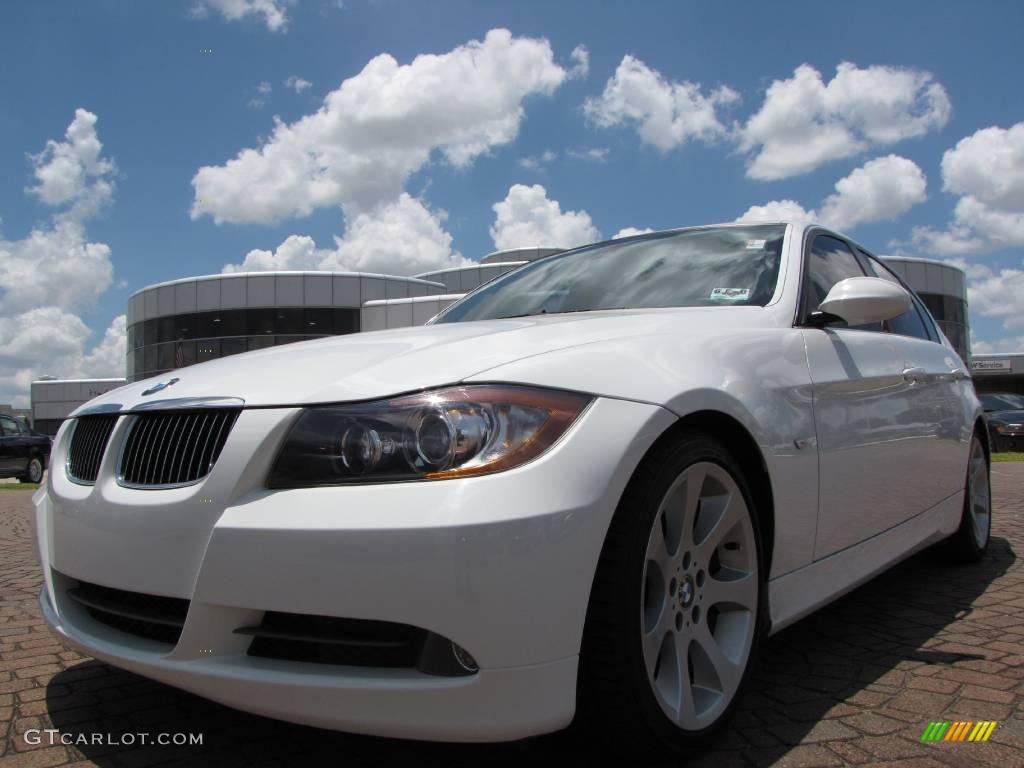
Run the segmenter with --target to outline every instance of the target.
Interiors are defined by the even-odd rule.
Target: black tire
[[[703,432],[686,433],[655,449],[638,468],[617,508],[600,558],[591,595],[581,653],[575,729],[587,737],[596,736],[617,752],[630,755],[647,754],[657,756],[690,753],[709,743],[729,719],[748,684],[767,621],[764,557],[754,498],[738,464],[723,444]],[[656,699],[645,664],[641,638],[642,586],[646,571],[648,541],[666,495],[686,469],[705,461],[726,469],[742,493],[752,526],[757,569],[756,610],[753,614],[753,636],[742,677],[733,698],[710,726],[688,731],[673,722]],[[681,610],[672,603],[666,599],[666,610]]]
[[[960,524],[956,532],[944,542],[944,552],[950,560],[960,563],[976,563],[985,556],[991,536],[991,508],[990,459],[979,436],[976,432],[973,437],[966,476],[964,499]],[[983,499],[978,498],[976,488],[972,486],[972,469],[977,469],[976,461],[983,461],[983,476],[984,486]],[[976,511],[982,507],[988,510],[982,523],[978,525],[980,517],[972,509],[972,504],[976,504]],[[984,530],[983,541],[979,541],[979,528]],[[976,485],[980,477],[976,474],[973,479]]]
[[[20,482],[37,484],[41,482],[43,473],[45,469],[45,463],[41,456],[31,456],[25,474],[18,478]]]

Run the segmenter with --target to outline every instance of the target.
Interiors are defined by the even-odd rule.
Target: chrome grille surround
[[[119,417],[118,413],[84,415],[76,417],[69,440],[65,467],[67,476],[72,482],[82,485],[93,485],[97,478],[99,469],[112,433]]]
[[[171,411],[153,410],[133,414],[122,445],[117,468],[118,483],[125,487],[145,489],[162,489],[186,486],[196,483],[209,474],[218,458],[241,409],[216,408],[206,409],[195,408]]]

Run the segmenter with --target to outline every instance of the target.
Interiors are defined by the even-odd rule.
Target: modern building
[[[361,330],[368,331],[422,325],[449,305],[470,291],[533,260],[557,253],[562,249],[537,247],[498,251],[487,255],[477,264],[422,273],[414,276],[419,279],[442,283],[447,290],[444,294],[433,296],[374,300],[364,303],[361,313]]]
[[[316,272],[263,272],[213,275],[166,282],[144,288],[129,297],[127,316],[127,378],[131,382],[201,362],[260,348],[327,336],[358,332],[361,328],[360,309],[367,301],[383,299],[405,299],[446,293],[445,284],[416,278],[360,273]]]
[[[971,371],[976,390],[980,393],[1009,393],[1024,394],[1024,353],[997,353],[974,355],[971,360]]]
[[[947,337],[965,361],[970,360],[970,333],[967,300],[966,278],[963,270],[949,264],[928,259],[890,256],[881,259],[914,290],[929,310]]]
[[[102,379],[47,379],[31,382],[31,423],[34,430],[51,436],[55,435],[61,423],[74,409],[91,399],[125,384],[126,378],[106,378]]]

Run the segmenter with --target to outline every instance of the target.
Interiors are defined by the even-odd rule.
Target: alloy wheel
[[[975,437],[972,442],[968,473],[969,510],[975,541],[979,548],[983,548],[989,538],[991,519],[991,503],[990,482],[987,459],[981,442]]]
[[[713,724],[733,699],[743,678],[755,634],[759,595],[758,559],[753,526],[744,496],[732,475],[718,463],[700,462],[687,467],[664,495],[650,533],[643,572],[640,625],[643,657],[651,689],[666,716],[684,730],[695,731]]]

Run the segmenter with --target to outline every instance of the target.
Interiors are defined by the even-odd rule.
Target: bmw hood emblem
[[[178,382],[180,378],[172,378],[168,380],[160,382],[148,388],[141,393],[142,396],[150,395],[161,391]]]

